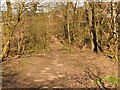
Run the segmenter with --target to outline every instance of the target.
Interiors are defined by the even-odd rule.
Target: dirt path
[[[22,58],[14,60],[11,60],[7,62],[4,62],[2,63],[3,67],[3,87],[14,88],[35,88],[33,87],[42,88],[69,88],[67,87],[74,88],[79,88],[96,87],[93,80],[90,79],[87,72],[87,68],[91,70],[90,72],[94,73],[96,76],[99,72],[100,73],[99,77],[105,77],[109,75],[113,75],[117,77],[118,73],[117,64],[118,63],[110,61],[107,57],[100,55],[93,54],[93,53],[89,51],[75,52],[56,52],[52,51],[54,52],[50,52],[34,55],[30,57]],[[116,86],[108,83],[107,82],[106,87],[114,87]]]
[[[18,59],[9,60],[9,61],[2,62],[3,78],[3,88],[87,88],[96,87],[95,80],[99,78],[105,78],[108,76],[113,76],[118,77],[118,63],[116,62],[111,61],[110,59],[103,55],[94,54],[89,50],[80,51],[76,52],[65,52],[59,51],[63,46],[54,36],[52,37],[51,38],[51,46],[50,44],[51,51],[33,55],[29,57],[22,57]],[[118,86],[114,84],[106,81],[103,82],[105,83],[104,86],[107,87],[116,87]],[[100,85],[101,87],[103,86],[101,85]]]

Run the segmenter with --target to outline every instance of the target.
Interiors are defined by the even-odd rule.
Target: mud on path
[[[98,86],[94,83],[94,80],[96,79],[95,75],[101,78],[101,77],[105,77],[111,75],[115,75],[113,76],[118,77],[118,66],[117,62],[114,62],[105,56],[101,55],[98,55],[93,53],[88,50],[87,51],[73,52],[67,52],[53,51],[39,54],[33,55],[29,57],[24,57],[17,59],[3,62],[2,64],[3,74],[3,88],[89,88]],[[112,84],[108,82],[103,82],[105,83],[104,86],[107,87],[117,87],[117,85]],[[102,85],[99,86],[102,87]]]

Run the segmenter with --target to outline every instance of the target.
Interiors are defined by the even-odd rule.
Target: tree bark
[[[76,39],[75,34],[76,34],[77,26],[77,22],[78,24],[76,17],[77,19],[77,13],[76,15],[77,11],[77,2],[75,2],[75,5],[73,7],[73,26],[72,37],[72,41],[73,43]]]
[[[98,48],[97,37],[95,26],[95,4],[93,2],[92,7],[92,28],[91,26],[92,39],[93,43],[92,41],[93,45],[93,51],[97,53],[98,51],[98,50],[97,46]]]
[[[115,43],[115,55],[114,56],[116,60],[118,60],[118,56],[117,58],[118,54],[118,37],[117,24],[117,11],[116,2],[111,2],[112,12],[112,30],[114,42],[112,43]]]
[[[97,53],[98,51],[98,45],[97,40],[97,36],[95,28],[95,7],[94,3],[85,2],[86,7],[87,11],[87,13],[88,19],[87,17],[88,21],[91,35],[92,38],[91,39],[91,47],[93,51]]]
[[[68,40],[68,44],[71,44],[71,40],[70,31],[70,2],[67,2],[67,30]]]
[[[118,13],[117,18],[118,18],[117,22],[119,26],[118,27],[118,37],[120,37],[120,2],[119,0],[117,9]],[[120,60],[120,38],[118,38],[118,60]]]

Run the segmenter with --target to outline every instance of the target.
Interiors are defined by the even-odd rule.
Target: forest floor
[[[2,70],[3,88],[94,88],[99,87],[99,86],[103,88],[105,87],[110,88],[114,88],[118,86],[117,80],[118,74],[118,64],[116,61],[112,61],[106,56],[102,54],[96,54],[87,49],[79,51],[69,52],[71,51],[60,51],[56,50],[56,49],[58,45],[53,43],[51,47],[55,49],[48,52],[43,52],[38,54],[34,54],[30,56],[23,57],[2,62]]]

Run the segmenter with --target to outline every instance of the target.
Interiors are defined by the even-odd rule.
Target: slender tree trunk
[[[71,40],[75,41],[75,36],[77,28],[77,18],[76,20],[77,15],[76,12],[77,14],[76,8],[77,10],[77,3],[76,1],[75,6],[73,6],[73,26],[72,37],[73,39]]]
[[[119,11],[117,16],[118,20],[119,21],[117,21],[119,26],[118,27],[118,37],[120,37],[120,0],[118,3],[117,11]],[[118,60],[120,60],[120,38],[118,38]]]
[[[8,0],[6,1],[7,9],[7,19],[9,23],[12,17],[12,8],[10,0]]]
[[[95,8],[94,3],[85,2],[85,3],[87,14],[88,19],[87,17],[89,25],[91,35],[92,39],[91,37],[91,47],[93,51],[97,53],[98,51],[98,45],[97,40],[97,36],[95,28]]]
[[[91,7],[89,2],[86,1],[85,3],[86,11],[86,17],[87,23],[89,27],[90,35],[92,37],[91,31],[92,23],[92,7]],[[91,37],[91,48],[93,51],[93,41]]]
[[[22,52],[22,45],[24,33],[21,31],[25,30],[20,27],[19,31],[18,32],[20,36],[17,37],[19,37],[18,41],[17,45],[18,43],[17,53],[19,56]],[[18,21],[21,20],[21,15],[23,12],[25,8],[25,2],[21,2],[23,3],[18,3],[19,6],[17,10],[19,11],[17,11],[18,15]],[[24,22],[24,21],[23,20],[23,22]],[[25,25],[25,24],[24,23],[24,25]]]
[[[102,46],[101,42],[102,44],[102,32],[101,28],[100,28],[102,24],[101,25],[102,20],[103,19],[99,17],[101,16],[96,16],[100,14],[98,11],[97,13],[98,9],[95,9],[96,11],[94,14],[95,17],[96,15],[95,19],[96,17],[95,24],[95,28],[97,33],[96,34],[97,38],[96,42],[97,40],[97,44],[98,50],[101,50],[99,51],[104,52],[104,49],[103,51],[101,44]],[[101,7],[101,4],[100,3],[96,3],[96,7],[95,8]]]
[[[92,25],[91,29],[92,39],[93,46],[91,47],[93,47],[93,51],[96,52],[98,52],[97,46],[98,47],[97,41],[97,37],[95,27],[95,16],[94,18],[95,12],[95,7],[93,2],[92,7]]]
[[[67,2],[67,31],[68,39],[68,43],[71,44],[71,40],[70,31],[70,2]]]
[[[117,11],[116,2],[111,2],[112,8],[112,25],[113,35],[115,46],[115,59],[119,60],[118,59],[118,56],[117,58],[118,54],[118,38],[117,25]]]
[[[2,32],[2,23],[0,22],[0,54],[2,53],[2,45],[3,41]],[[3,57],[0,57],[0,62],[2,58]],[[0,20],[1,21],[1,17],[0,16]],[[1,13],[0,12],[0,14],[1,14]]]

